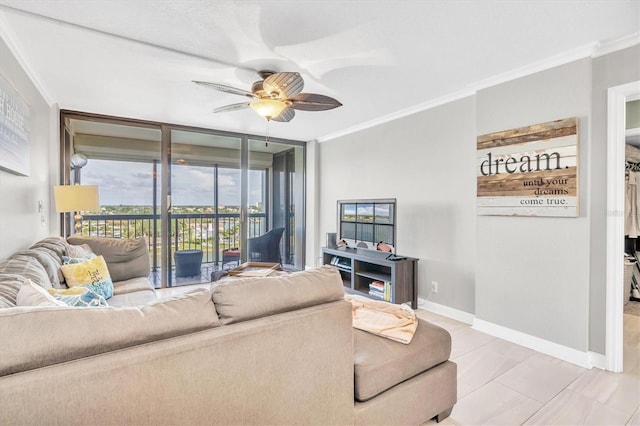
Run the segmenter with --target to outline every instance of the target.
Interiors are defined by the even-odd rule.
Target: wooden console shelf
[[[386,284],[390,289],[389,301],[398,304],[410,302],[412,309],[417,309],[417,258],[398,256],[402,259],[394,260],[386,259],[389,253],[355,248],[326,248],[322,248],[323,256],[323,264],[333,265],[340,271],[346,291],[366,296],[378,300],[382,299],[382,295],[370,294],[371,284],[375,282]]]

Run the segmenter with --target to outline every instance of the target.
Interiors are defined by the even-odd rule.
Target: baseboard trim
[[[473,323],[472,328],[485,333],[548,355],[579,366],[585,368],[590,369],[594,366],[593,361],[600,362],[600,359],[592,356],[590,352],[584,352],[553,342],[508,328],[486,321],[476,318]]]
[[[605,355],[593,352],[589,351],[591,352],[588,352],[590,363],[593,367],[603,370],[607,370],[607,358]]]
[[[437,314],[462,322],[471,325],[474,323],[475,315],[470,313],[453,308],[440,304],[433,302],[420,298],[418,298],[418,307]]]

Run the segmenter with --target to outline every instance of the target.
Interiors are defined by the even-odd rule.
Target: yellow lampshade
[[[278,116],[288,105],[284,102],[279,100],[271,99],[260,99],[250,103],[250,107],[259,115],[269,120],[270,120]]]
[[[100,208],[98,188],[97,185],[64,185],[60,186],[54,186],[55,210],[60,213],[65,212],[75,212],[97,210]]]

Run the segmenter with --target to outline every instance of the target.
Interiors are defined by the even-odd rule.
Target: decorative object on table
[[[343,247],[348,248],[349,246],[346,240],[342,239],[337,242],[337,247]]]
[[[75,230],[75,234],[81,234],[82,228],[82,211],[87,211],[98,210],[100,207],[99,194],[97,185],[62,185],[58,186],[54,186],[54,193],[56,212],[63,213],[74,212]]]
[[[263,277],[271,275],[273,272],[281,270],[280,263],[258,262],[247,262],[233,269],[228,272],[228,275],[232,276],[253,277]]]
[[[28,176],[30,171],[29,128],[30,109],[26,102],[22,99],[16,90],[11,86],[7,80],[0,76],[0,169],[17,175]]]
[[[578,217],[578,118],[575,117],[477,136],[477,215],[536,216],[561,217]]]
[[[337,247],[337,243],[336,238],[337,234],[334,232],[332,233],[327,233],[326,236],[326,247],[332,248],[336,248]]]
[[[259,115],[265,119],[283,122],[291,121],[295,116],[295,109],[307,111],[320,111],[327,110],[342,106],[340,102],[333,98],[324,95],[309,93],[301,93],[304,86],[304,80],[298,72],[275,72],[266,70],[257,72],[261,80],[254,82],[250,91],[243,90],[218,83],[199,81],[193,81],[194,83],[228,93],[249,97],[252,101],[233,104],[214,109],[214,113],[235,111],[251,107]]]
[[[384,252],[392,253],[392,247],[387,244],[381,241],[376,244],[376,250]]]

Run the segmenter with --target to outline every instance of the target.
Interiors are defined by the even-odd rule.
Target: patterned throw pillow
[[[62,264],[66,265],[67,264],[75,264],[80,263],[86,260],[95,258],[97,256],[94,254],[90,254],[85,257],[77,257],[63,256],[61,257],[62,261]]]
[[[86,260],[79,263],[63,265],[61,267],[62,272],[65,277],[65,281],[69,287],[75,287],[79,286],[86,287],[94,291],[100,295],[105,299],[112,297],[114,287],[105,261],[102,255]]]
[[[89,255],[94,254],[93,250],[91,248],[88,244],[84,244],[80,245],[67,245],[67,256],[73,258],[88,258]]]
[[[103,297],[95,291],[87,287],[73,287],[68,289],[49,289],[48,291],[51,296],[58,301],[60,301],[69,306],[84,307],[107,306],[107,303]]]

